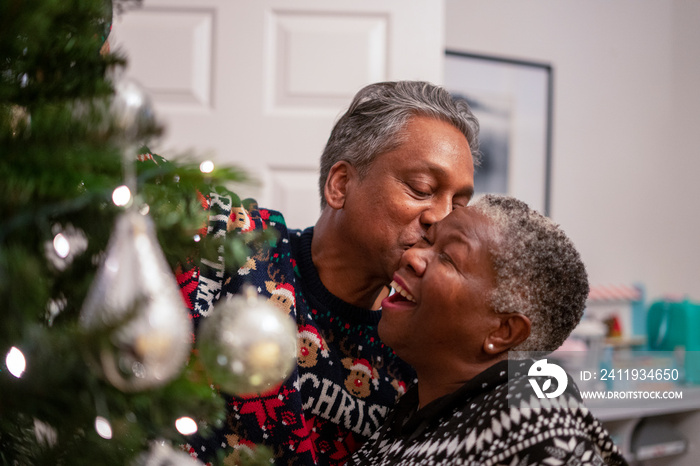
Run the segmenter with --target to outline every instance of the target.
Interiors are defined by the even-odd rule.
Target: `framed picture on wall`
[[[480,123],[480,144],[482,155],[482,162],[475,172],[475,194],[488,193],[510,194],[526,202],[533,208],[546,215],[550,215],[550,189],[553,79],[551,66],[546,64],[447,50],[445,64],[445,87],[456,97],[466,99]]]

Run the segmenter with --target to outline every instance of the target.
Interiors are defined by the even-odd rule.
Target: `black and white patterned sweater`
[[[585,406],[571,377],[566,391],[557,398],[537,399],[529,385],[527,373],[532,360],[511,362],[509,378],[509,361],[501,361],[483,372],[464,385],[456,392],[438,399],[418,410],[418,389],[414,386],[401,399],[389,415],[386,422],[359,451],[355,453],[348,464],[373,466],[384,465],[477,465],[481,466],[578,465],[623,465],[627,464],[606,430]],[[513,363],[523,368],[513,373]]]

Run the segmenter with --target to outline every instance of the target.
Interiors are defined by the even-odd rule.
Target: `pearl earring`
[[[491,351],[495,350],[494,349],[494,347],[493,343],[489,343],[487,346],[487,348]]]

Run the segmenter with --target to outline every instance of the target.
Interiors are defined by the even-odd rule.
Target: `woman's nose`
[[[413,271],[418,276],[422,276],[425,271],[427,265],[429,252],[429,248],[425,247],[414,246],[405,251],[404,251],[400,265]]]

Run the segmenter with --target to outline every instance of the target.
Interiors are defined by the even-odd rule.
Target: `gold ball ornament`
[[[9,111],[9,118],[11,134],[12,138],[18,137],[23,134],[28,134],[31,124],[31,117],[26,108],[17,105],[13,105],[3,110]]]
[[[252,287],[246,287],[241,294],[219,303],[214,310],[201,324],[197,336],[197,345],[202,362],[213,382],[226,392],[238,395],[247,395],[261,393],[273,388],[286,380],[296,365],[296,337],[297,329],[293,320],[286,314],[260,297]]]

